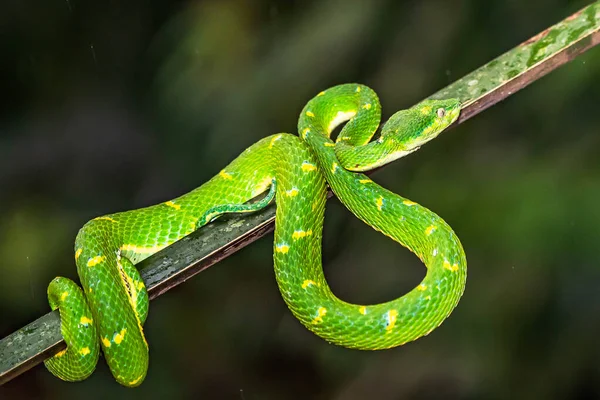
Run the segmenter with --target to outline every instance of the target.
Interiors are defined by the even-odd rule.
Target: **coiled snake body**
[[[135,264],[225,213],[254,211],[265,206],[274,198],[277,204],[274,240],[274,269],[281,294],[293,314],[310,330],[332,343],[358,349],[382,349],[397,346],[426,335],[443,321],[457,304],[463,292],[466,278],[466,258],[459,240],[449,226],[433,212],[383,188],[358,171],[368,170],[410,153],[434,138],[458,118],[460,106],[456,99],[425,101],[412,108],[395,113],[384,126],[378,140],[370,141],[380,122],[380,105],[375,93],[364,85],[346,84],[328,89],[310,100],[301,113],[298,124],[299,136],[283,133],[266,137],[248,148],[217,175],[200,187],[178,198],[151,207],[108,215],[91,220],[80,230],[75,243],[75,258],[83,290],[66,278],[56,277],[47,288],[52,309],[59,308],[67,348],[46,361],[47,368],[58,377],[71,381],[84,379],[94,371],[101,345],[111,371],[118,382],[127,386],[137,386],[144,380],[148,365],[148,347],[142,328],[148,309],[148,295]],[[350,304],[336,298],[324,279],[321,260],[321,245],[327,183],[346,207],[366,223],[408,248],[420,258],[427,268],[426,276],[418,286],[400,298],[377,305]],[[334,143],[329,137],[335,126],[347,122]],[[247,201],[267,192],[262,200],[252,203]]]

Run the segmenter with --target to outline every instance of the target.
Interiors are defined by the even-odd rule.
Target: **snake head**
[[[425,100],[409,109],[400,111],[392,115],[382,130],[382,138],[389,136],[393,136],[395,141],[399,143],[406,152],[414,151],[427,142],[437,137],[440,133],[457,120],[460,113],[460,103],[458,99],[446,99],[442,100]]]

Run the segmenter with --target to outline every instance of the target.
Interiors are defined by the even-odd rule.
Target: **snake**
[[[263,138],[243,151],[239,156],[203,185],[175,199],[141,209],[110,214],[92,219],[79,230],[75,242],[75,259],[81,287],[65,277],[56,277],[48,286],[50,308],[59,310],[66,348],[46,360],[45,365],[52,374],[66,381],[81,381],[94,372],[101,348],[115,381],[132,388],[142,383],[148,370],[149,358],[148,344],[143,333],[143,324],[148,314],[149,298],[145,285],[135,264],[225,214],[255,212],[275,200],[276,210],[273,254],[275,277],[283,299],[294,316],[307,328],[330,343],[361,350],[380,350],[401,345],[428,334],[442,323],[458,304],[466,284],[466,256],[457,235],[443,219],[428,209],[380,186],[363,173],[411,153],[437,136],[456,121],[460,113],[460,102],[456,99],[427,100],[392,115],[377,134],[381,119],[381,107],[376,92],[362,84],[342,84],[320,92],[305,105],[298,120],[298,135],[279,133]],[[427,268],[425,276],[417,286],[397,299],[377,304],[351,304],[336,297],[326,282],[322,265],[322,235],[328,186],[338,198],[356,217],[413,252]],[[330,137],[340,124],[344,124],[334,142]]]

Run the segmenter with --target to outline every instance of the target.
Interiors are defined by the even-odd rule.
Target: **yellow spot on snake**
[[[105,256],[95,256],[97,257],[90,258],[87,263],[88,268],[89,267],[92,267],[99,264],[103,262],[106,258]]]
[[[317,311],[317,316],[313,319],[312,323],[315,324],[321,323],[323,322],[323,318],[326,314],[327,313],[327,309],[324,307],[320,307]]]
[[[299,191],[298,189],[294,187],[294,188],[291,189],[286,191],[286,195],[289,197],[294,197],[298,195]]]
[[[404,200],[403,203],[404,204],[408,206],[412,206],[418,204],[409,200]]]
[[[145,286],[143,281],[136,281],[135,285],[137,290],[140,291],[145,287],[143,286]]]
[[[325,145],[323,146],[328,147],[335,147],[335,144],[330,142],[327,142],[323,144]]]
[[[143,376],[142,374],[141,376],[134,380],[129,382],[129,385],[133,385],[137,384],[142,378]]]
[[[303,162],[301,167],[302,171],[307,172],[315,171],[317,168],[316,166],[310,163],[305,161],[306,162]]]
[[[70,292],[65,291],[61,293],[60,300],[62,301],[66,301],[64,300],[68,297],[69,293]]]
[[[118,333],[115,333],[113,340],[114,340],[115,344],[119,345],[122,341],[128,329],[124,328]]]
[[[172,208],[176,210],[180,210],[181,208],[181,206],[177,204],[176,204],[172,201],[168,201],[164,203],[167,206]]]
[[[296,240],[308,236],[312,235],[312,230],[305,231],[301,230],[294,231],[292,238]]]
[[[100,216],[102,217],[97,217],[93,219],[96,220],[105,220],[115,223],[117,223],[117,221],[107,216]]]
[[[335,173],[338,167],[338,165],[335,161],[332,165],[332,167],[331,172],[334,173]]]
[[[424,284],[421,284],[417,286],[417,290],[421,291],[425,291],[427,288],[428,287]]]
[[[307,111],[306,114],[308,117],[313,117],[315,116],[313,112],[309,111]]]
[[[88,326],[86,325],[91,324],[93,323],[93,319],[86,317],[87,316],[82,316],[80,319],[80,324],[83,325]]]
[[[358,93],[361,91],[361,87],[359,86],[357,86],[355,92]]]
[[[325,95],[326,92],[325,91],[321,91],[317,96],[321,96]]]
[[[65,355],[67,351],[67,349],[63,349],[65,350],[62,350],[54,355],[56,356],[54,357],[61,357]]]
[[[231,180],[233,179],[232,175],[226,172],[224,171],[226,170],[221,170],[219,173],[219,174],[223,179],[227,180]]]
[[[368,110],[371,108],[371,104],[370,103],[366,103],[368,104],[363,105],[362,108]]]
[[[359,307],[359,312],[364,315],[368,314],[367,313],[367,309],[366,306],[363,306]]]
[[[389,334],[394,327],[396,323],[398,314],[398,311],[394,309],[388,311],[387,316],[388,324],[386,328],[387,333],[388,332]]]
[[[288,252],[290,247],[288,245],[284,244],[281,244],[276,246],[276,252],[280,253],[285,254]]]
[[[364,184],[373,182],[369,179],[362,179],[358,181],[360,182],[358,183]]]
[[[102,342],[105,347],[109,347],[111,346],[111,342],[107,339],[109,338],[104,337],[103,339],[102,337]]]
[[[425,234],[428,236],[432,234],[436,229],[436,226],[432,225],[431,225],[425,230]]]
[[[79,352],[80,354],[85,356],[86,355],[90,354],[90,350],[89,347],[83,347]]]
[[[81,248],[80,248],[76,250],[75,255],[75,260],[77,261],[79,257],[82,253],[83,249]]]
[[[302,288],[305,289],[310,286],[315,285],[317,284],[314,281],[310,280],[305,280],[302,285]]]
[[[305,138],[307,137],[307,135],[310,131],[310,129],[308,128],[304,128],[302,132],[302,137]]]
[[[380,212],[382,209],[382,208],[384,201],[383,203],[383,198],[381,195],[376,201],[377,207]]]
[[[459,268],[457,263],[456,263],[452,265],[445,259],[443,263],[443,268],[448,270],[452,272],[454,272],[458,271]]]
[[[427,115],[427,114],[431,113],[432,109],[432,107],[430,106],[425,106],[420,109],[420,110],[423,115]]]
[[[274,144],[277,140],[281,139],[282,135],[280,134],[281,135],[277,135],[272,138],[269,145],[269,148],[272,148]]]

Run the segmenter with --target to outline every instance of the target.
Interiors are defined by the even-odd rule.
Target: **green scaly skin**
[[[416,339],[431,332],[450,314],[463,293],[466,279],[466,259],[460,242],[449,226],[436,214],[379,186],[364,175],[353,171],[368,170],[410,153],[434,138],[458,118],[460,106],[457,100],[426,101],[408,110],[398,112],[386,123],[378,140],[369,142],[380,122],[380,107],[376,94],[366,86],[347,83],[320,93],[307,104],[299,118],[300,137],[285,133],[270,136],[255,143],[204,185],[176,199],[151,207],[108,215],[91,220],[80,231],[75,242],[75,257],[84,293],[72,282],[64,278],[54,279],[48,289],[51,307],[60,309],[63,335],[68,348],[45,362],[49,370],[62,379],[72,381],[84,379],[92,373],[98,357],[100,343],[112,373],[120,384],[136,387],[144,380],[148,364],[148,349],[142,329],[148,308],[148,296],[135,264],[225,213],[256,211],[275,198],[277,204],[274,243],[274,269],[281,294],[291,311],[308,329],[330,342],[352,348],[370,350],[394,347]],[[336,298],[327,285],[322,269],[321,245],[326,195],[326,180],[337,196],[357,217],[414,252],[427,267],[427,274],[421,283],[407,294],[393,301],[374,305],[350,304]],[[337,125],[347,121],[334,144],[328,137]],[[248,201],[268,191],[263,200],[252,204]]]

